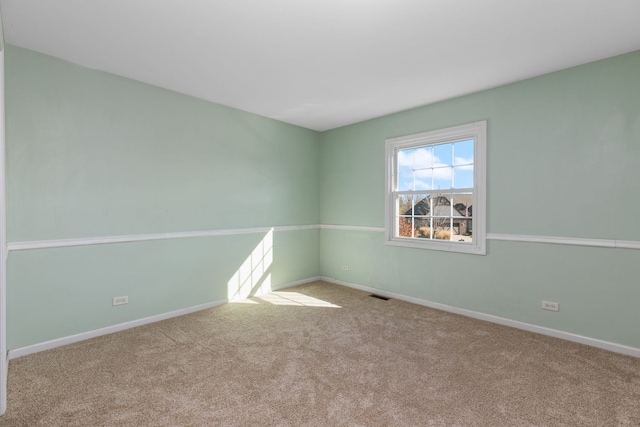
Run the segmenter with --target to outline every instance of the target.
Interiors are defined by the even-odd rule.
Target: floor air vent
[[[370,294],[372,295],[368,295],[371,297],[386,301],[390,299],[390,298],[379,295],[374,294]]]

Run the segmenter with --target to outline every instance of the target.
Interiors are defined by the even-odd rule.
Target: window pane
[[[432,203],[431,196],[427,194],[423,195],[417,195],[414,210],[416,216],[414,220],[414,235],[418,238],[431,238],[431,233],[430,229],[431,223],[431,215]]]
[[[414,161],[413,165],[415,169],[419,169],[430,168],[433,166],[433,147],[429,146],[430,147],[422,147],[414,149]]]
[[[412,218],[405,216],[397,217],[398,229],[398,237],[412,237]]]
[[[473,242],[472,233],[472,219],[463,219],[453,218],[453,235],[452,240],[454,241],[470,243]]]
[[[454,186],[451,188],[473,188],[473,182],[474,174],[473,165],[468,166],[461,166],[453,168],[453,180]]]
[[[398,190],[400,191],[413,190],[413,184],[414,174],[413,170],[409,169],[400,169],[398,172]]]
[[[406,195],[402,195],[398,197],[398,215],[412,215],[413,197],[414,196]]]
[[[428,190],[432,189],[433,185],[433,169],[422,169],[415,171],[415,186],[412,190]]]
[[[415,195],[413,211],[413,215],[418,216],[426,216],[430,215],[430,204],[428,195]]]
[[[437,190],[440,189],[444,190],[452,188],[452,184],[453,172],[452,174],[453,167],[440,167],[433,170],[434,177],[433,182],[433,189]]]
[[[453,194],[452,197],[451,202],[453,206],[453,217],[468,217],[472,216],[472,209],[473,197],[472,193],[466,193],[462,194]]]
[[[413,169],[414,165],[413,164],[413,155],[414,149],[407,149],[403,150],[398,150],[397,156],[398,168],[401,169]]]
[[[474,160],[474,140],[467,140],[454,143],[454,154],[455,156],[453,165],[464,165],[473,164]]]
[[[420,226],[416,227],[415,233],[415,237],[420,238],[424,238],[429,239],[433,238],[431,232],[430,221],[427,220],[422,224]]]
[[[414,213],[414,206],[416,197],[413,195],[400,195],[398,203],[398,233],[399,237],[413,237],[414,223],[413,225],[414,219],[413,217]]]
[[[448,218],[433,218],[432,223],[432,233],[434,238],[440,240],[451,240],[451,235],[452,235],[450,227],[452,221]]]
[[[431,202],[432,210],[431,215],[435,217],[451,217],[451,203],[450,205],[451,195],[449,194],[442,193],[440,194],[435,194],[431,196]]]
[[[449,143],[447,144],[443,144],[437,145],[433,147],[434,151],[434,167],[441,166],[450,166],[453,164],[452,159],[452,154],[453,144]]]

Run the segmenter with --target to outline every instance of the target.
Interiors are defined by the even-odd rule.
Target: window
[[[466,253],[485,254],[486,204],[486,174],[485,170],[486,156],[486,120],[474,123],[386,140],[386,244]]]

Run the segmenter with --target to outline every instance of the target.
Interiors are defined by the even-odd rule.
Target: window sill
[[[422,249],[449,252],[454,252],[467,254],[486,255],[486,245],[482,242],[475,243],[471,244],[467,243],[461,243],[450,241],[438,241],[424,240],[426,241],[406,238],[392,238],[385,241],[385,245]]]

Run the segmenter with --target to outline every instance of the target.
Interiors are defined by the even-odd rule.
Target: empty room
[[[635,0],[462,0],[268,0],[156,1],[0,0],[0,125],[0,426],[640,426],[640,229],[634,216],[640,209],[640,4]]]

